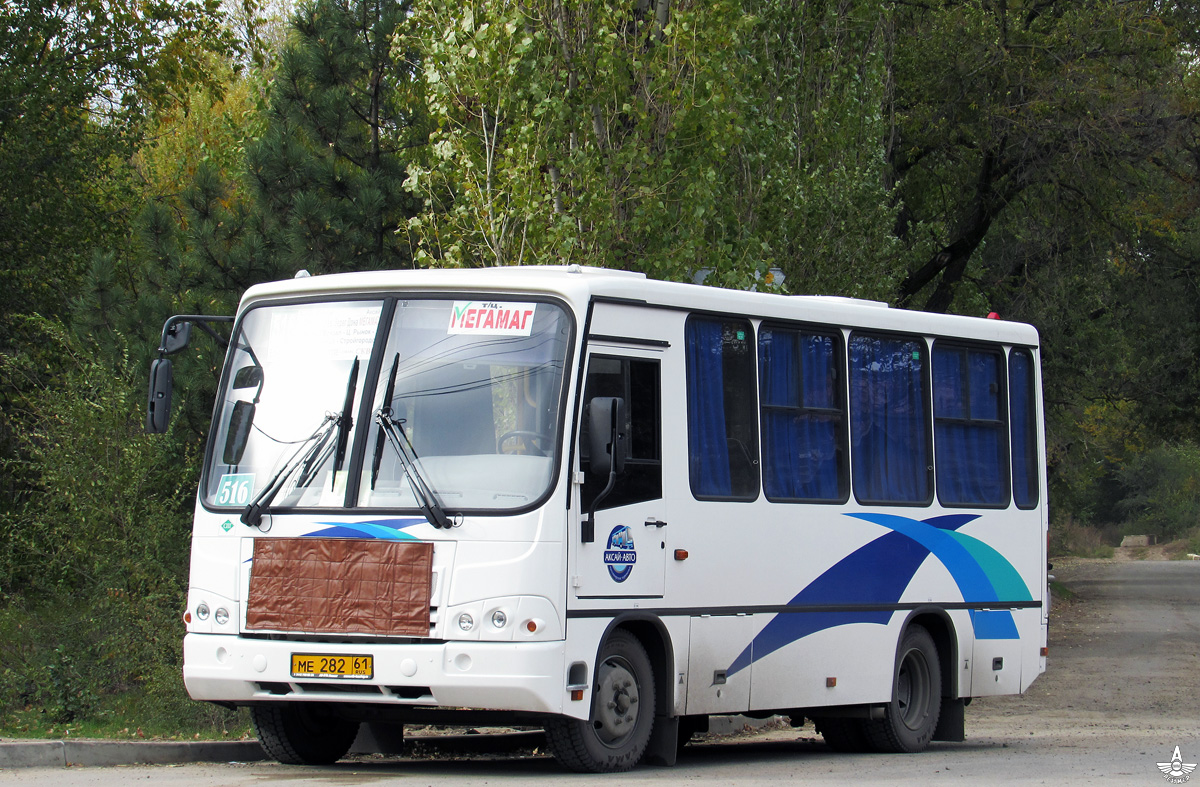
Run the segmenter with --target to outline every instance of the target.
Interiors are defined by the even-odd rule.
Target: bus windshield
[[[285,304],[253,308],[244,315],[234,342],[210,452],[205,497],[207,506],[241,508],[256,503],[273,508],[344,507],[351,467],[359,467],[356,506],[374,509],[463,512],[512,510],[533,504],[549,490],[559,445],[563,375],[571,324],[562,308],[542,302],[409,299]],[[382,361],[370,381],[367,373],[378,342],[383,344]]]

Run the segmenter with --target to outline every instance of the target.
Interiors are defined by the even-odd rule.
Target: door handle
[[[645,525],[648,527],[653,526],[657,528],[661,528],[666,526],[667,522],[659,520],[653,517],[646,518]]]

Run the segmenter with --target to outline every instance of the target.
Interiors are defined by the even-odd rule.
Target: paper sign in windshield
[[[531,336],[536,304],[525,303],[469,302],[456,301],[453,305],[448,332],[450,334],[498,335],[516,336]]]

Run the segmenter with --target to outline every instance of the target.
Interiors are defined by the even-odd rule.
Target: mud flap
[[[679,722],[679,717],[660,716],[656,716],[653,730],[644,757],[645,762],[664,766],[675,766],[678,752]]]
[[[940,715],[932,739],[939,741],[961,742],[965,740],[965,701],[959,698],[942,697]]]

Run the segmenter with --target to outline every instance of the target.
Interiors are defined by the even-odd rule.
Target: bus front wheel
[[[654,721],[656,707],[654,675],[650,660],[641,642],[629,632],[618,630],[611,635],[600,651],[596,673],[591,714],[588,720],[564,718],[554,720],[546,726],[547,739],[556,759],[568,769],[583,772],[618,772],[632,769],[642,758],[648,745]]]
[[[864,729],[871,744],[878,752],[911,753],[924,750],[934,734],[941,708],[941,673],[936,645],[927,630],[918,624],[907,629],[902,639],[895,666],[892,698],[885,711],[884,719],[865,721]]]
[[[334,763],[348,752],[358,733],[359,724],[305,705],[290,704],[281,706],[253,706],[251,715],[258,740],[266,753],[281,763],[295,765],[326,765]]]

